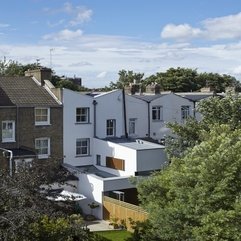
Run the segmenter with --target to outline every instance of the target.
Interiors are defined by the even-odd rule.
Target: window
[[[48,108],[35,108],[35,125],[49,125],[50,123],[50,109]]]
[[[50,154],[50,139],[48,138],[37,138],[39,139],[35,139],[35,148],[38,154],[38,157],[39,159],[44,158],[48,158],[48,157]]]
[[[76,123],[89,123],[89,108],[76,108]]]
[[[96,155],[96,165],[101,165],[101,155]]]
[[[181,118],[182,122],[186,122],[185,121],[190,115],[190,106],[181,106]]]
[[[85,156],[89,155],[89,145],[90,141],[89,138],[78,138],[76,141],[76,155],[79,156]]]
[[[136,120],[138,119],[134,118],[130,118],[129,121],[129,134],[132,135],[136,134]]]
[[[108,157],[107,155],[106,160],[106,167],[107,167],[118,170],[125,170],[125,161],[122,159],[115,158],[113,157]]]
[[[3,121],[2,124],[2,142],[15,142],[15,122],[13,121]]]
[[[116,120],[114,119],[109,119],[108,121],[107,119],[106,126],[106,135],[109,136],[114,136],[116,135],[115,131],[116,133]]]
[[[152,120],[155,121],[159,121],[163,120],[162,111],[163,107],[162,109],[162,106],[153,106],[152,109]]]

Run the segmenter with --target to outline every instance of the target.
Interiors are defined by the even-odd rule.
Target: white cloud
[[[237,38],[241,37],[241,12],[235,15],[231,15],[217,18],[212,18],[204,20],[202,23],[206,32],[207,32],[207,38],[210,38],[214,40],[219,39],[224,39]]]
[[[43,36],[43,39],[46,40],[63,41],[68,41],[80,38],[81,37],[83,33],[82,30],[79,29],[75,31],[72,31],[68,29],[65,29],[61,31],[60,32],[46,35]]]
[[[99,78],[103,78],[106,77],[107,73],[108,72],[104,71],[100,73],[95,77]]]
[[[241,38],[241,11],[239,14],[215,18],[211,18],[201,21],[201,28],[195,28],[187,24],[181,24],[177,25],[171,24],[167,24],[163,29],[161,33],[161,37],[165,39],[170,38],[168,39],[184,40],[194,38],[203,38],[212,40],[229,39]]]
[[[193,28],[188,24],[175,25],[173,24],[167,24],[163,29],[161,33],[161,37],[164,38],[170,38],[181,39],[186,39],[198,37],[202,34],[202,32],[201,30],[197,28]]]
[[[93,11],[89,9],[87,9],[83,7],[77,7],[76,10],[76,15],[73,20],[70,21],[70,25],[75,26],[83,23],[84,22],[90,21],[93,13]]]
[[[171,67],[179,67],[196,68],[201,72],[213,72],[230,74],[239,77],[241,68],[241,42],[219,45],[212,45],[204,47],[197,47],[187,43],[169,44],[167,43],[159,44],[148,42],[142,42],[136,39],[104,35],[83,35],[76,41],[72,38],[68,41],[59,41],[53,42],[47,40],[55,37],[53,35],[45,41],[32,46],[14,45],[0,45],[0,53],[8,58],[24,64],[36,62],[36,59],[41,59],[40,63],[44,66],[50,66],[50,58],[49,54],[50,48],[54,48],[52,55],[52,66],[57,75],[74,76],[82,77],[84,85],[91,88],[103,87],[109,85],[110,81],[116,81],[118,78],[118,72],[122,69],[145,73],[145,77],[160,71],[164,71]],[[62,32],[55,35],[57,40],[60,37],[65,40],[67,35]],[[75,37],[75,32],[71,32],[72,33]]]
[[[0,28],[6,28],[11,26],[9,24],[1,23],[0,24]]]

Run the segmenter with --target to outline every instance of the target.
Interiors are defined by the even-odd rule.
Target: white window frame
[[[50,108],[42,107],[36,107],[35,110],[35,125],[50,125]],[[37,113],[38,111],[42,112],[40,111],[44,110],[46,111],[47,109],[47,115],[42,115],[44,114],[42,113]],[[44,117],[46,116],[46,120],[37,120],[38,117],[42,118]]]
[[[163,107],[161,106],[152,106],[152,121],[162,121],[163,119]]]
[[[116,120],[114,119],[107,119],[106,122],[106,136],[108,137],[112,137],[116,136]]]
[[[136,126],[137,118],[130,118],[129,121],[129,135],[135,135],[136,133]]]
[[[89,156],[90,154],[90,138],[77,138],[76,141],[76,156]],[[82,151],[85,150],[87,151]]]
[[[2,121],[2,141],[3,143],[8,142],[15,142],[15,121],[11,120],[5,120],[7,121]],[[10,129],[6,129],[10,126],[8,125],[11,124],[12,126],[12,128]],[[11,134],[11,136],[5,137],[6,135],[10,134]],[[7,128],[5,128],[6,126]]]
[[[186,106],[181,106],[181,119],[183,123],[188,119],[189,116],[190,118],[190,106],[184,105]]]
[[[37,152],[38,156],[39,160],[40,159],[48,158],[50,154],[50,138],[46,137],[41,137],[43,138],[36,138],[35,141],[35,148]],[[39,143],[36,142],[40,142],[40,144],[42,144],[41,142],[46,141],[47,139],[47,145],[43,146],[37,144]],[[47,152],[43,153],[42,152],[42,151],[39,154],[39,150],[43,150],[43,149],[47,149]]]
[[[77,107],[76,109],[76,123],[89,123],[89,107]],[[78,113],[77,114],[78,110],[80,110],[80,113]],[[85,118],[85,120],[82,120],[82,118]],[[84,111],[83,113],[81,112]]]

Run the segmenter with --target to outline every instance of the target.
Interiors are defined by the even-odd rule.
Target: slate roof
[[[199,101],[201,100],[209,97],[213,97],[215,95],[211,93],[205,94],[203,94],[199,93],[201,94],[195,93],[191,94],[191,93],[186,94],[176,93],[176,94],[181,96],[189,100],[194,101],[194,102]]]
[[[2,91],[0,91],[0,96],[3,96],[3,102],[8,102],[18,106],[51,106],[51,107],[55,106],[59,106],[58,102],[51,96],[45,88],[39,85],[30,77],[0,77],[0,89],[2,89]],[[6,97],[6,95],[8,97],[8,101]]]
[[[140,99],[144,101],[149,102],[154,101],[152,100],[156,99],[160,97],[162,97],[168,94],[156,94],[154,95],[131,95],[134,97],[138,99]]]
[[[1,88],[0,89],[0,106],[14,106],[14,105],[6,94],[4,90]]]

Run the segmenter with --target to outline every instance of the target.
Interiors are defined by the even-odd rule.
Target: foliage
[[[31,167],[22,166],[18,168],[18,172],[12,176],[0,169],[0,240],[6,240],[10,241],[15,240],[28,240],[30,233],[29,225],[33,223],[38,223],[46,216],[50,224],[54,220],[62,220],[60,218],[66,218],[66,214],[62,212],[57,203],[46,199],[47,192],[41,192],[40,185],[48,185],[55,181],[59,181],[60,184],[65,178],[68,173],[60,167],[60,163],[54,159],[44,162],[34,161]],[[62,222],[69,222],[67,219]]]
[[[240,226],[241,222],[241,139],[241,129],[233,129],[229,126],[224,124],[220,125],[217,124],[208,131],[202,130],[203,141],[189,150],[183,158],[174,158],[170,166],[160,173],[155,175],[139,184],[138,189],[143,207],[149,212],[150,222],[150,226],[146,232],[142,235],[142,240],[237,240],[241,240]]]
[[[35,69],[39,67],[38,64],[31,64],[23,65],[20,63],[16,61],[11,60],[7,61],[5,57],[3,61],[0,61],[0,76],[24,76],[25,71],[27,71],[29,69]]]
[[[183,68],[177,67],[179,68],[170,68],[165,72],[159,72],[146,78],[144,81],[145,86],[152,84],[158,83],[163,91],[183,92],[187,92],[198,91],[204,87],[210,87],[213,91],[218,92],[224,92],[226,87],[233,87],[238,90],[240,90],[241,85],[234,77],[227,75],[222,75],[215,73],[198,73],[196,69]]]
[[[44,215],[39,221],[34,223],[30,224],[30,240],[37,241],[43,241],[41,240],[50,241],[64,241],[85,240],[89,240],[89,234],[83,229],[81,216],[77,215],[72,215],[68,217],[64,217],[50,218],[48,216]]]
[[[142,85],[144,74],[142,73],[135,73],[132,71],[120,70],[118,74],[119,74],[119,78],[116,83],[111,82],[110,84],[110,88],[113,89],[123,89],[125,87],[130,85],[131,84],[138,84]]]

